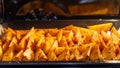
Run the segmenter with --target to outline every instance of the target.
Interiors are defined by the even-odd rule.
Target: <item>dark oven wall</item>
[[[74,19],[91,18],[118,18],[119,16],[118,17],[119,11],[119,3],[118,1],[120,0],[110,0],[112,1],[106,0],[73,0],[75,1],[71,0],[4,0],[4,5],[5,9],[4,14],[4,19],[7,20],[17,20],[15,19],[20,20],[50,20],[67,19]]]

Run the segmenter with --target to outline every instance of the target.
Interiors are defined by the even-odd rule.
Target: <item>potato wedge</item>
[[[73,37],[73,42],[78,45],[82,45],[83,43],[82,35],[81,34],[78,28],[77,31],[75,34],[74,39]]]
[[[62,38],[60,42],[59,41],[59,46],[62,47],[68,47],[68,44],[66,40],[65,36],[62,36]]]
[[[106,32],[102,30],[101,32],[101,36],[102,36],[104,41],[107,42],[109,41],[110,37],[107,33],[108,32]]]
[[[48,54],[47,53],[48,61],[57,61],[57,58],[53,48],[50,48]]]
[[[10,41],[6,41],[2,46],[2,49],[4,53],[9,47]]]
[[[43,35],[41,35],[38,42],[37,41],[36,47],[39,47],[37,48],[41,47],[42,44],[45,43],[45,36]]]
[[[57,36],[55,35],[57,34],[59,30],[56,28],[52,28],[50,29],[44,29],[44,30],[46,34],[49,33],[53,36]]]
[[[15,47],[19,50],[18,51],[22,50],[26,50],[25,49],[27,45],[27,42],[25,38],[22,38],[17,47]]]
[[[19,41],[27,34],[28,30],[16,30],[16,36]]]
[[[99,60],[103,59],[101,58],[102,56],[100,52],[100,48],[99,47],[100,45],[99,44],[95,44],[92,48],[90,56],[90,60],[94,61]]]
[[[22,61],[24,51],[22,50],[20,51],[14,56],[13,61]]]
[[[115,49],[113,42],[111,40],[107,43],[107,47],[104,48],[102,52],[102,58],[105,60],[113,60],[114,59],[116,54],[115,53],[116,50]]]
[[[74,34],[75,33],[76,33],[78,28],[79,27],[77,27],[73,25],[69,25],[61,29],[68,30],[72,30]]]
[[[102,30],[106,32],[111,28],[113,24],[111,23],[103,23],[105,24],[100,24],[89,26],[88,25],[88,29],[95,30],[99,32]]]
[[[120,38],[120,35],[115,27],[113,26],[111,30],[111,33],[113,33]]]
[[[46,55],[53,44],[55,40],[55,38],[53,37],[47,37],[46,36],[44,45],[41,46],[41,48],[45,53]]]
[[[3,55],[2,61],[13,61],[14,52],[12,48],[10,47]]]
[[[56,47],[55,49],[55,53],[57,56],[61,54],[65,49],[65,47]]]
[[[90,48],[90,46],[93,46],[97,43],[93,42],[92,43],[86,44],[83,45],[78,47],[80,52],[81,53],[82,53],[88,48]]]
[[[38,61],[47,61],[48,59],[48,58],[44,52],[42,51],[44,50],[38,49],[37,49],[35,53],[35,59],[33,60]]]
[[[59,43],[60,41],[61,40],[63,35],[63,31],[61,30],[60,30],[57,35],[57,39]]]
[[[13,61],[14,51],[14,47],[16,46],[12,45],[11,44],[11,48],[10,46],[7,51],[3,54],[2,61]]]
[[[23,54],[23,61],[33,61],[34,59],[34,53],[32,49],[30,48],[28,49],[26,49]]]
[[[58,41],[56,39],[51,47],[52,48],[54,49],[58,47],[59,45],[58,46]]]
[[[78,48],[78,46],[75,46],[70,48],[71,55],[70,56],[70,60],[75,61],[73,60],[78,61],[80,60],[80,52]]]
[[[26,40],[28,38],[35,33],[35,30],[33,26],[30,30],[24,37]]]
[[[68,43],[71,42],[72,42],[72,41],[74,34],[72,31],[69,31],[69,33],[66,33],[65,36]]]
[[[10,42],[8,50],[6,50],[6,51],[3,55],[2,61],[12,61],[13,59],[15,47],[17,46],[17,40],[15,36],[11,39],[13,40]]]
[[[70,53],[69,49],[66,49],[58,56],[57,61],[69,61],[70,59]]]
[[[2,46],[0,44],[0,62],[2,60],[3,54]]]

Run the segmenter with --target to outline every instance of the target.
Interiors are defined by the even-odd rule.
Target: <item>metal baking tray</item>
[[[6,21],[1,24],[6,28],[6,27],[10,27],[10,28],[19,30],[21,29],[25,30],[23,29],[30,29],[31,27],[40,28],[61,28],[65,26],[73,24],[73,25],[81,27],[85,27],[89,25],[91,25],[103,23],[113,23],[114,26],[118,29],[120,26],[120,19],[82,19],[78,20],[64,20],[48,21],[22,21],[18,20],[14,21]],[[85,61],[87,62],[73,61],[75,62],[71,61],[70,62],[68,61],[61,61],[63,62],[55,61],[51,61],[53,62],[48,61],[32,62],[0,62],[0,65],[44,65],[44,66],[48,65],[52,65],[65,66],[102,66],[100,65],[105,66],[114,66],[112,65],[118,66],[120,65],[120,61],[114,61],[114,62],[113,64],[113,60],[105,62],[99,61]]]

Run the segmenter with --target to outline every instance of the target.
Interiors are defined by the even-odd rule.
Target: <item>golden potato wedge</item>
[[[10,32],[6,33],[5,41],[6,40],[7,41],[11,41],[13,36],[14,35]]]
[[[61,29],[68,30],[72,30],[74,34],[75,33],[76,33],[78,28],[79,27],[77,27],[73,25],[69,25]]]
[[[24,36],[25,39],[29,38],[31,35],[35,33],[35,30],[33,26],[28,33]]]
[[[70,47],[70,61],[74,61],[75,59],[75,53],[74,55],[75,51],[75,47]]]
[[[27,42],[25,38],[22,38],[17,47],[15,47],[19,50],[17,51],[24,50],[25,50],[26,45],[27,47]]]
[[[16,30],[16,36],[19,41],[27,34],[28,30]]]
[[[23,61],[33,61],[34,59],[34,53],[32,49],[30,48],[28,49],[26,49],[23,54]]]
[[[65,36],[62,36],[62,38],[59,43],[59,46],[62,47],[68,47],[68,44],[66,40]]]
[[[53,49],[57,48],[59,45],[58,46],[58,41],[56,39],[51,47]]]
[[[60,55],[65,49],[65,47],[57,47],[56,46],[55,51],[56,56]]]
[[[113,44],[118,45],[119,45],[120,41],[118,36],[117,36],[113,33],[112,32],[111,37]]]
[[[78,61],[80,60],[80,53],[77,47],[76,46],[74,54],[75,56],[75,60]]]
[[[69,30],[59,29],[62,30],[63,35],[65,35],[69,33],[69,32],[73,30]]]
[[[57,39],[59,43],[60,41],[61,40],[63,35],[63,31],[61,30],[60,29],[57,35]]]
[[[14,31],[13,29],[8,27],[8,32],[10,32],[15,35],[16,35],[15,29]]]
[[[17,50],[23,50],[21,49],[25,50],[25,48],[27,45],[27,39],[36,32],[35,31],[34,27],[33,26],[30,31],[23,37],[19,43],[17,48],[19,49]]]
[[[18,32],[16,36],[19,41],[22,39],[22,35],[19,33]]]
[[[14,36],[12,39],[12,40],[9,45],[9,47],[14,47],[15,48],[18,44],[17,38]]]
[[[15,36],[12,38],[12,40],[9,45],[9,47],[5,53],[3,55],[2,61],[12,61],[13,59],[15,47],[17,46],[17,40]]]
[[[81,34],[78,28],[77,31],[75,34],[74,39],[73,37],[73,42],[77,44],[78,45],[82,45],[83,43],[82,35]]]
[[[53,44],[55,40],[55,38],[53,37],[46,37],[45,40],[45,44],[41,46],[41,48],[45,53],[46,55]]]
[[[97,32],[95,32],[92,37],[92,42],[102,43],[103,41],[103,39],[101,35]]]
[[[118,45],[118,50],[116,47],[116,57],[113,59],[117,60],[120,60],[120,49]]]
[[[57,36],[55,35],[57,34],[59,30],[56,28],[52,28],[50,29],[44,29],[44,30],[46,34],[49,33],[53,36]]]
[[[95,30],[99,32],[102,30],[106,32],[111,28],[113,24],[111,23],[103,23],[105,24],[100,24],[89,26],[88,25],[88,29]]]
[[[38,61],[47,61],[48,59],[48,58],[44,52],[42,51],[44,50],[38,49],[37,49],[35,53],[35,59],[33,60]]]
[[[116,54],[115,53],[115,49],[114,45],[111,40],[107,43],[107,47],[104,48],[102,52],[102,58],[105,60],[113,60],[114,59]]]
[[[82,52],[80,54],[79,60],[82,61],[83,61],[87,60],[90,55],[90,54],[92,47],[93,46],[90,46],[87,48]]]
[[[111,30],[111,33],[113,33],[120,38],[120,35],[115,27],[113,26]]]
[[[53,48],[50,48],[48,54],[47,53],[48,61],[57,61],[57,58]]]
[[[41,47],[42,43],[45,43],[45,36],[43,35],[41,35],[38,42],[37,41],[36,47],[39,47],[37,48]]]
[[[35,50],[34,40],[33,42],[30,38],[27,44],[26,49],[30,49],[29,48],[33,50]]]
[[[15,34],[16,36],[16,33],[13,29],[9,28],[8,27],[6,34],[6,38],[4,38],[8,41],[12,40],[12,38]]]
[[[9,47],[10,41],[6,41],[2,46],[2,49],[4,53]]]
[[[95,32],[92,37],[91,39],[93,43],[94,42],[95,42],[99,44],[100,42],[101,46],[100,46],[102,49],[106,47],[105,40],[104,42],[103,38],[100,33],[96,32]]]
[[[94,61],[97,60],[102,60],[102,55],[101,55],[99,46],[101,46],[99,44],[95,44],[92,48],[90,56],[90,60]]]
[[[2,61],[12,61],[13,60],[14,52],[12,48],[10,47],[3,55]]]
[[[83,40],[83,44],[87,44],[91,42],[92,35],[94,34],[95,30],[92,30],[85,28],[80,27],[79,29]]]
[[[0,44],[0,62],[2,60],[3,54],[2,46]]]
[[[0,40],[0,62],[2,59],[3,53],[2,44],[2,40]]]
[[[15,46],[14,43],[12,43],[8,46],[10,46],[7,51],[3,54],[2,61],[13,61],[14,53]]]
[[[86,35],[90,35],[90,36],[96,31],[94,30],[93,30],[85,28],[79,27],[79,28],[81,35],[86,36]]]
[[[104,41],[107,42],[109,41],[110,37],[106,32],[102,30],[101,32],[101,36],[102,36]]]
[[[57,57],[57,61],[69,61],[70,59],[70,52],[68,48],[67,48]]]
[[[14,30],[17,34],[21,33],[19,34],[24,35],[28,33],[30,31],[28,30]]]
[[[81,54],[83,52],[88,48],[90,48],[90,46],[93,46],[97,43],[94,42],[92,42],[88,44],[85,44],[81,46],[78,47]]]
[[[71,42],[74,35],[75,34],[71,31],[70,30],[68,34],[67,32],[65,36],[68,43]]]
[[[53,36],[49,33],[46,33],[46,37],[51,37]]]
[[[75,46],[70,48],[71,55],[70,56],[70,60],[75,61],[79,61],[80,59],[80,52],[78,48],[78,46]]]
[[[68,42],[68,46],[71,47],[73,47],[75,45],[73,41],[72,40]]]
[[[20,51],[14,56],[13,61],[22,61],[24,51],[22,50]]]
[[[41,35],[45,34],[45,33],[44,29],[39,29],[34,33],[38,36],[42,36]]]

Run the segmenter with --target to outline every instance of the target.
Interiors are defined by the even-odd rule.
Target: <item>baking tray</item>
[[[73,25],[81,27],[85,27],[89,25],[92,25],[104,23],[113,23],[114,26],[118,29],[120,26],[120,19],[82,19],[80,20],[64,20],[48,21],[26,21],[18,20],[14,21],[16,20],[12,21],[5,21],[2,23],[1,23],[5,28],[10,27],[10,28],[19,30],[21,29],[25,30],[23,29],[29,29],[34,26],[36,28],[61,28],[65,26],[73,24]],[[49,66],[47,65],[52,66],[52,65],[59,66],[85,66],[83,67],[90,66],[120,66],[120,61],[113,63],[109,62],[95,61],[88,61],[84,62],[78,61],[74,62],[76,61],[73,62],[73,61],[68,62],[70,61],[61,61],[63,62],[59,61],[51,61],[53,62],[47,61],[41,61],[39,62],[0,62],[0,65],[6,65],[4,66],[13,65],[38,65]]]

